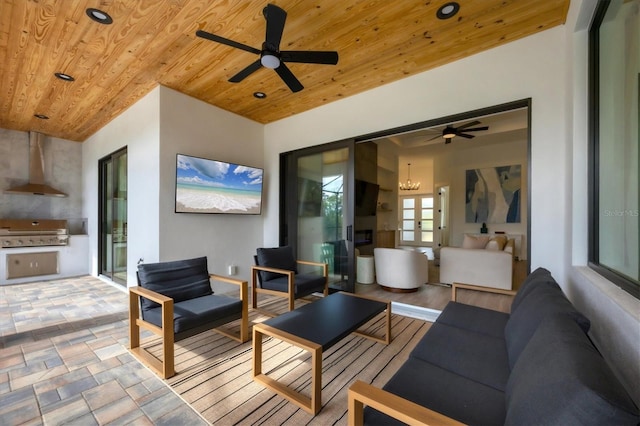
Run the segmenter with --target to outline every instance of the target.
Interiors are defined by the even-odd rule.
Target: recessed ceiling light
[[[110,15],[103,11],[98,9],[92,8],[87,8],[86,13],[90,18],[96,22],[107,25],[113,23],[113,20]]]
[[[266,98],[268,96],[263,92],[254,92],[253,95],[255,98],[262,99]]]
[[[440,7],[437,12],[437,17],[442,20],[450,18],[457,14],[461,6],[456,2],[449,2]]]
[[[58,78],[62,80],[70,82],[75,81],[75,78],[70,75],[64,73],[56,72],[54,75]]]
[[[49,118],[49,117],[43,114],[34,114],[34,117],[45,120],[48,120]]]

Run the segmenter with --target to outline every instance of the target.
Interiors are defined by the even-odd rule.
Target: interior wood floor
[[[363,294],[382,299],[438,310],[442,310],[451,299],[451,289],[450,285],[439,284],[439,268],[430,261],[429,278],[429,283],[419,288],[417,292],[407,293],[395,293],[384,290],[377,284],[356,284],[356,294]],[[460,302],[509,313],[513,296],[499,295],[467,290],[459,290],[458,301]],[[527,276],[527,261],[518,261],[515,266],[514,273],[514,288],[516,291]]]

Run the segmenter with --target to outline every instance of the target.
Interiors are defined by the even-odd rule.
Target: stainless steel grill
[[[68,245],[69,239],[68,229],[66,220],[52,220],[4,219],[0,219],[0,243],[2,248],[28,247],[49,246],[63,246]]]

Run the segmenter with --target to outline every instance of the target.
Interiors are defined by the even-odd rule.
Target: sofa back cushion
[[[212,294],[207,265],[207,258],[205,257],[191,259],[138,265],[138,281],[141,286],[148,289],[172,298],[175,303],[195,298]],[[143,311],[158,307],[158,304],[142,297],[141,302]]]
[[[540,324],[547,316],[555,314],[565,314],[571,317],[582,329],[585,333],[589,330],[590,324],[589,320],[576,310],[557,285],[553,286],[547,281],[540,284],[533,284],[525,296],[520,302],[510,316],[505,327],[505,337],[510,367],[513,368],[520,355]]]
[[[268,248],[258,248],[256,258],[257,263],[259,266],[263,266],[293,271],[297,274],[297,263],[291,246],[282,246],[284,247]],[[263,271],[260,273],[262,282],[267,281],[272,279],[282,277],[282,274]]]
[[[625,390],[586,335],[573,318],[565,314],[549,315],[543,320],[515,365],[508,380],[505,394],[506,400],[506,425],[542,424],[573,425],[637,425],[640,420],[637,408]]]
[[[531,291],[535,289],[539,286],[545,286],[545,285],[560,289],[560,287],[547,269],[539,267],[529,274],[521,285],[517,293],[514,298],[510,309],[511,313],[517,310],[519,305]]]

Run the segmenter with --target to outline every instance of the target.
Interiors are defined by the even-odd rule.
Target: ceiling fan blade
[[[468,128],[464,129],[465,132],[480,131],[485,131],[489,129],[489,127],[488,126],[484,126],[482,127],[472,128]]]
[[[481,122],[477,120],[475,120],[468,123],[462,125],[456,128],[459,130],[464,129],[465,129],[469,127],[474,126],[478,124],[481,124]]]
[[[431,141],[442,137],[442,134],[439,134],[435,136],[427,140],[427,141]]]
[[[284,29],[287,14],[284,10],[273,4],[268,4],[263,10],[263,14],[266,20],[266,32],[265,43],[270,50],[279,51],[279,47]]]
[[[475,137],[475,135],[473,135],[462,133],[457,133],[457,136],[463,137],[469,139],[471,139]]]
[[[338,61],[338,53],[334,51],[281,51],[281,60],[286,62],[303,63],[321,64],[336,65]]]
[[[242,81],[248,76],[262,67],[261,60],[259,59],[254,62],[229,79],[229,82],[237,83]]]
[[[197,36],[216,42],[253,53],[260,55],[261,51],[252,47],[230,40],[202,30],[197,30],[196,33]]]
[[[275,69],[278,74],[287,85],[292,92],[297,92],[303,89],[304,87],[284,63],[281,63],[279,67]]]

